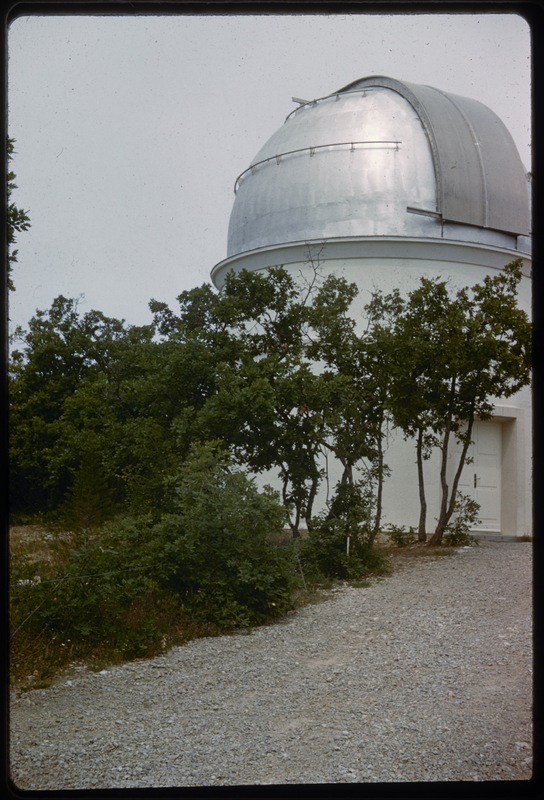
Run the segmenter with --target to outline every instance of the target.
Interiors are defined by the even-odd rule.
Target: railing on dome
[[[314,107],[323,101],[331,100],[338,101],[346,95],[351,94],[359,94],[363,97],[366,97],[368,93],[373,93],[376,87],[372,86],[366,86],[362,89],[349,89],[319,98],[314,99],[310,101],[304,101],[296,98],[292,98],[293,102],[298,102],[298,107],[290,112],[287,116],[285,120],[286,121],[302,109],[309,107]]]
[[[236,194],[243,177],[249,172],[255,173],[256,168],[264,164],[275,160],[278,165],[283,157],[299,153],[309,152],[312,157],[315,151],[327,148],[349,147],[353,151],[356,145],[395,145],[395,150],[399,150],[399,146],[403,142],[396,140],[368,140],[363,141],[332,143],[296,149],[272,156],[254,163],[240,174],[237,178],[234,185],[234,193]]]

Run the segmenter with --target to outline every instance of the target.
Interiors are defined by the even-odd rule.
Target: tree
[[[445,281],[425,279],[408,295],[376,293],[365,309],[367,327],[359,334],[351,309],[358,288],[335,275],[323,279],[315,267],[308,281],[297,280],[282,268],[259,272],[230,273],[220,294],[205,285],[179,295],[179,312],[152,300],[153,324],[134,328],[94,310],[80,315],[78,301],[59,296],[48,311],[38,311],[25,332],[17,332],[23,348],[13,350],[10,368],[12,509],[28,511],[59,507],[64,502],[83,519],[99,506],[109,507],[111,500],[133,511],[160,510],[166,498],[165,480],[188,456],[193,443],[220,440],[237,463],[258,475],[275,469],[282,483],[282,500],[290,512],[289,524],[295,537],[303,520],[310,530],[316,496],[325,474],[323,454],[335,456],[342,472],[328,511],[343,518],[340,523],[353,527],[359,513],[368,545],[381,529],[383,483],[388,473],[384,450],[384,432],[390,421],[416,443],[420,509],[419,536],[426,539],[426,503],[423,464],[433,450],[440,451],[441,506],[432,543],[439,542],[455,511],[459,479],[466,460],[475,419],[490,417],[494,397],[508,397],[528,383],[530,367],[530,324],[516,304],[522,265],[519,260],[477,286],[452,293]],[[461,455],[450,486],[447,471],[453,439],[461,443]]]
[[[381,496],[386,467],[383,461],[383,427],[386,414],[384,399],[387,383],[386,371],[381,369],[377,343],[356,334],[349,308],[357,294],[356,286],[336,276],[321,277],[313,261],[309,280],[297,281],[282,268],[271,269],[265,274],[245,272],[228,276],[216,311],[231,329],[237,344],[236,357],[219,365],[217,391],[210,396],[200,415],[203,436],[222,437],[238,460],[256,473],[278,468],[284,502],[291,510],[290,525],[296,537],[302,520],[311,528],[314,502],[324,474],[322,455],[327,452],[337,458],[343,468],[340,485],[349,484],[352,495],[362,489],[354,477],[356,468],[366,470],[365,484],[377,484],[374,519],[371,538],[378,533],[381,516]],[[362,494],[355,505],[362,508]],[[367,503],[368,492],[362,492]]]
[[[522,274],[522,260],[518,259],[506,266],[502,272],[493,277],[486,276],[483,283],[458,292],[453,305],[453,322],[460,321],[460,328],[454,330],[459,348],[453,355],[447,376],[447,404],[441,444],[441,503],[438,520],[430,545],[439,544],[456,508],[458,485],[472,439],[474,419],[488,419],[493,413],[494,399],[508,398],[530,383],[531,373],[531,346],[532,328],[526,313],[518,305],[518,289]],[[447,461],[451,435],[463,444],[450,490],[447,480]]]
[[[378,329],[369,325],[362,334],[357,334],[355,321],[350,314],[351,305],[358,293],[357,286],[333,275],[327,278],[317,292],[310,310],[311,329],[314,340],[308,351],[308,355],[323,365],[322,386],[325,426],[324,447],[340,461],[343,472],[335,494],[343,497],[350,493],[359,508],[365,507],[372,492],[367,491],[373,486],[374,519],[368,531],[368,543],[372,543],[380,528],[381,520],[383,483],[388,470],[384,462],[383,431],[386,420],[389,376],[382,342],[376,334]],[[364,473],[365,490],[355,478],[356,471]],[[333,500],[331,511],[340,505]],[[365,511],[365,520],[368,528],[368,516]]]
[[[18,331],[17,338],[23,342],[23,348],[12,350],[9,379],[10,419],[10,482],[12,509],[43,510],[49,499],[56,505],[67,486],[66,473],[61,478],[52,465],[58,435],[56,427],[61,416],[65,400],[75,392],[87,367],[85,353],[81,346],[78,324],[77,301],[58,296],[48,312],[38,312],[30,322],[28,332]]]
[[[127,438],[121,434],[119,422],[129,416],[131,407],[127,373],[133,381],[136,377],[135,365],[126,363],[129,356],[151,340],[152,328],[127,328],[122,321],[108,318],[96,310],[80,316],[77,300],[58,296],[47,312],[39,311],[30,321],[28,330],[17,332],[23,347],[12,351],[9,380],[10,406],[10,464],[11,506],[13,510],[30,511],[53,509],[62,503],[80,467],[98,452],[104,469],[112,482],[117,472],[112,450]]]
[[[432,405],[441,393],[440,378],[435,368],[445,356],[444,345],[449,343],[447,323],[444,319],[450,304],[446,283],[423,278],[419,287],[412,291],[406,300],[402,298],[398,289],[386,296],[376,292],[367,308],[371,325],[371,335],[376,347],[375,368],[386,367],[387,379],[387,406],[392,416],[395,426],[403,431],[405,439],[416,439],[416,457],[420,511],[418,526],[418,541],[425,542],[427,535],[427,504],[425,490],[423,462],[430,457],[433,447],[439,447],[440,440],[433,428],[435,413]]]
[[[203,437],[221,437],[238,461],[257,474],[277,468],[282,484],[282,497],[285,504],[292,512],[288,520],[294,536],[298,535],[301,520],[309,521],[322,472],[318,464],[321,442],[322,413],[317,388],[318,377],[311,369],[305,351],[307,344],[307,295],[301,292],[294,278],[280,267],[263,274],[244,271],[238,274],[230,273],[227,277],[217,312],[232,333],[233,341],[230,357],[219,365],[217,391],[210,396],[200,416]]]
[[[521,259],[505,266],[503,271],[493,277],[486,276],[483,283],[451,293],[445,281],[424,278],[404,301],[397,291],[386,297],[377,296],[376,303],[391,313],[380,324],[380,334],[391,360],[391,382],[390,405],[395,424],[409,437],[415,436],[421,509],[418,538],[425,538],[425,517],[426,507],[423,477],[423,460],[429,456],[432,448],[437,448],[440,454],[439,471],[441,498],[436,526],[429,544],[439,544],[455,511],[460,477],[466,461],[475,419],[487,419],[492,415],[494,399],[510,396],[529,383],[531,359],[531,326],[526,314],[518,307],[517,292],[521,276]],[[451,485],[448,481],[448,468],[452,439],[462,444]]]
[[[27,212],[15,205],[11,198],[14,191],[17,187],[15,180],[16,177],[14,172],[8,170],[7,177],[7,241],[8,245],[7,264],[8,274],[7,279],[9,291],[15,289],[11,275],[12,266],[17,262],[17,257],[18,251],[13,249],[16,239],[17,232],[27,231],[30,226],[30,220]],[[7,153],[8,161],[13,158],[14,150],[14,139],[7,138]]]

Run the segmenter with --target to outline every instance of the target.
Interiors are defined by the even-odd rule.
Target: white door
[[[488,530],[501,531],[501,467],[502,445],[502,429],[500,423],[489,421],[479,421],[474,423],[473,436],[474,442],[469,449],[468,455],[473,459],[471,463],[465,465],[459,485],[459,490],[474,499],[480,506],[479,516],[480,522],[475,528],[484,531]]]

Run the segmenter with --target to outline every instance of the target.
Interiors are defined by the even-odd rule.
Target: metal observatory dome
[[[227,258],[214,268],[211,278],[220,286],[225,270],[237,267],[238,256],[261,250],[253,269],[280,263],[269,250],[282,246],[321,241],[350,243],[368,241],[373,237],[432,239],[450,239],[529,253],[530,218],[527,176],[511,135],[495,113],[478,101],[444,92],[433,87],[411,84],[385,77],[366,77],[326,97],[306,103],[295,109],[235,181],[235,199],[229,224]]]
[[[359,286],[357,317],[361,318],[364,306],[374,289],[411,291],[423,276],[449,280],[453,289],[478,282],[521,256],[524,276],[520,290],[520,306],[531,313],[531,231],[529,179],[509,131],[493,111],[477,100],[382,76],[362,78],[325,97],[298,105],[237,178],[228,234],[227,257],[212,269],[212,281],[220,289],[228,270],[261,270],[280,265],[298,275],[318,264],[322,274],[332,271]],[[493,419],[476,425],[473,459],[461,489],[480,503],[482,519],[479,529],[489,535],[526,535],[531,533],[531,395],[528,389],[505,401],[497,400]],[[390,435],[388,457],[392,472],[384,491],[385,523],[412,525],[417,518],[418,502],[412,445]],[[426,466],[430,502],[438,503],[439,489],[431,459]]]

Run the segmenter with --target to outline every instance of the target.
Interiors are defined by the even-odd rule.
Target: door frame
[[[524,493],[524,481],[530,480],[530,476],[525,474],[525,466],[526,456],[524,452],[525,418],[525,409],[518,407],[501,405],[495,406],[493,415],[487,421],[499,423],[501,427],[501,528],[497,533],[503,536],[519,536],[524,534],[526,527]]]
[[[487,422],[499,424],[501,433],[500,480],[500,529],[483,529],[476,527],[470,529],[472,533],[482,536],[503,536],[516,537],[524,534],[526,528],[524,490],[523,481],[529,480],[529,476],[525,475],[525,456],[523,452],[524,432],[524,408],[509,406],[495,406],[492,416],[482,420],[477,417],[474,422]]]

